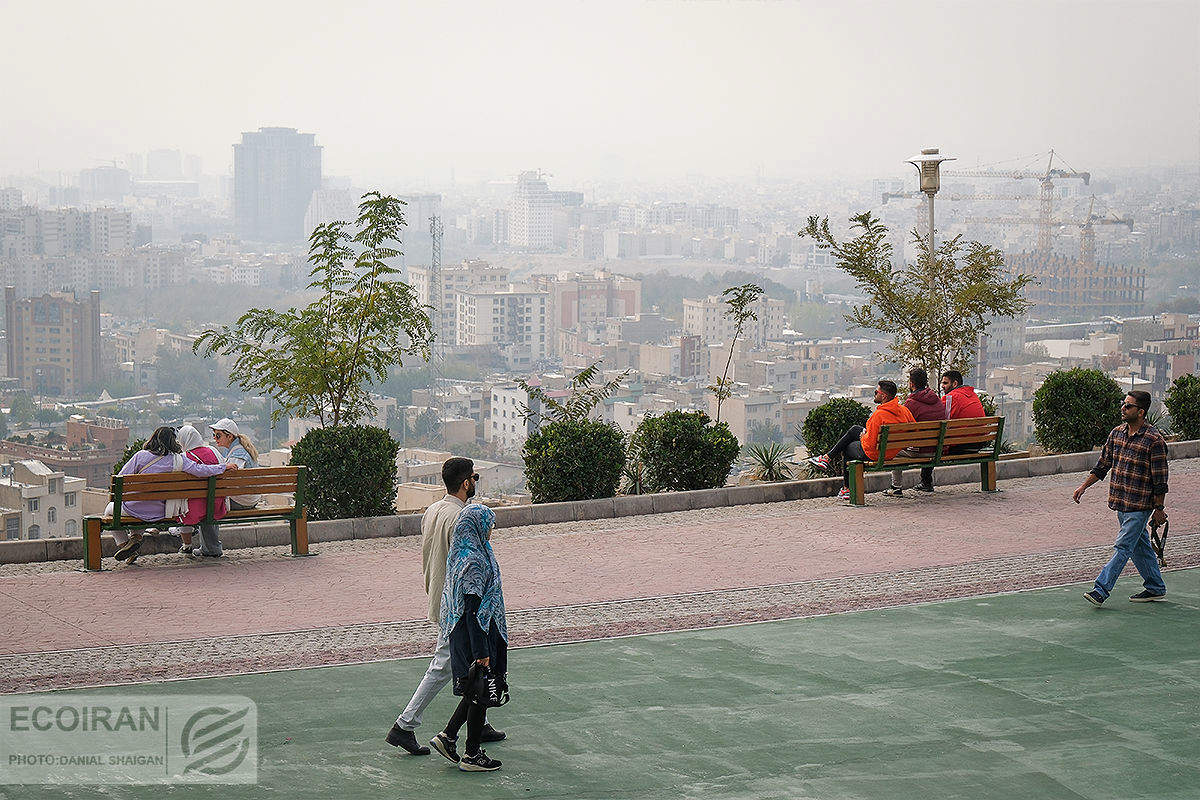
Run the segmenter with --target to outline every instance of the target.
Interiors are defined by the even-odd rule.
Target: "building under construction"
[[[1005,254],[1005,262],[1011,272],[1031,275],[1035,281],[1026,288],[1026,295],[1031,303],[1030,317],[1043,319],[1094,319],[1101,316],[1133,316],[1143,312],[1146,272],[1143,266],[1101,264],[1083,255],[1077,257],[1037,251]]]

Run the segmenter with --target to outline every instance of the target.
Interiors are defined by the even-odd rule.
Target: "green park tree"
[[[763,293],[763,289],[753,282],[725,289],[722,293],[722,297],[727,306],[723,314],[733,320],[735,327],[730,344],[730,350],[723,373],[709,389],[715,394],[717,401],[716,423],[720,424],[720,418],[723,402],[732,395],[733,383],[729,380],[728,375],[736,343],[740,338],[746,323],[757,319],[757,314],[753,308],[754,304]]]
[[[305,308],[282,311],[252,307],[233,324],[203,331],[193,349],[207,357],[222,355],[233,359],[230,381],[249,393],[270,395],[275,401],[274,419],[288,416],[315,417],[326,427],[348,426],[375,412],[369,387],[386,381],[391,367],[401,365],[403,357],[416,355],[428,362],[433,333],[426,307],[420,304],[412,287],[398,279],[398,271],[387,263],[402,252],[398,249],[405,220],[400,199],[374,191],[363,195],[355,223],[336,221],[319,225],[309,237],[310,288],[320,296]]]
[[[931,254],[926,238],[912,231],[919,256],[914,264],[895,263],[887,228],[868,211],[850,218],[855,237],[840,243],[830,231],[828,218],[809,217],[805,228],[798,235],[812,238],[819,248],[830,251],[837,267],[850,276],[869,300],[845,316],[850,326],[874,330],[892,337],[884,356],[897,363],[924,367],[931,376],[949,369],[965,369],[972,359],[980,336],[986,332],[992,318],[1018,316],[1029,307],[1023,289],[1033,280],[1029,275],[1008,275],[1000,250],[976,241],[964,243],[959,235],[943,242]]]

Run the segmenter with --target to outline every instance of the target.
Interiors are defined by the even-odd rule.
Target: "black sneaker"
[[[413,731],[403,729],[394,723],[386,737],[386,742],[395,747],[401,747],[409,753],[415,755],[426,755],[431,753],[429,748],[418,743],[416,739]]]
[[[462,771],[493,771],[501,768],[501,761],[492,759],[487,756],[485,751],[481,749],[477,754],[463,756],[458,762],[458,768]]]
[[[430,740],[430,747],[438,752],[453,763],[460,763],[460,758],[456,749],[456,745],[457,739],[452,739],[446,736],[444,732],[439,732],[435,737]]]
[[[1129,601],[1139,603],[1160,601],[1165,600],[1166,593],[1157,594],[1144,590],[1129,597]]]
[[[919,483],[914,487],[917,492],[926,493],[932,493],[935,491],[933,486]]]
[[[882,494],[889,497],[903,497],[903,492],[902,487],[890,486],[883,491]]]
[[[1095,589],[1084,594],[1084,596],[1093,606],[1100,607],[1103,603],[1105,598],[1100,595]]]
[[[486,742],[497,742],[506,739],[506,733],[494,728],[489,724],[485,724],[481,733],[481,741]]]
[[[136,558],[142,544],[142,538],[141,534],[135,534],[121,547],[114,553],[114,558],[118,561],[124,561],[128,559],[131,563]]]

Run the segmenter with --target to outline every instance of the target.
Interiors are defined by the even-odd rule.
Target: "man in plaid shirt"
[[[1111,432],[1102,450],[1098,463],[1073,495],[1077,504],[1086,490],[1110,473],[1109,507],[1117,512],[1121,531],[1114,546],[1115,553],[1096,579],[1094,589],[1084,594],[1087,600],[1098,607],[1107,599],[1126,564],[1131,559],[1143,580],[1144,590],[1128,598],[1134,603],[1162,600],[1167,592],[1147,531],[1147,522],[1152,518],[1157,526],[1166,521],[1164,502],[1168,487],[1167,447],[1163,435],[1145,419],[1151,404],[1151,395],[1142,391],[1131,391],[1122,404],[1123,423]]]

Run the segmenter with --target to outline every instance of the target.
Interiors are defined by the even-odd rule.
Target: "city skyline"
[[[908,4],[688,4],[663,2],[565,6],[531,3],[499,9],[469,2],[442,8],[356,4],[334,19],[311,5],[258,4],[237,9],[242,25],[229,27],[231,5],[212,4],[202,14],[167,7],[145,15],[132,3],[77,8],[65,25],[51,6],[10,9],[14,27],[23,31],[0,58],[13,72],[51,48],[60,56],[4,90],[11,114],[0,153],[0,173],[89,168],[129,152],[173,148],[198,155],[210,174],[231,174],[234,144],[243,132],[280,125],[314,133],[325,154],[326,173],[379,182],[491,179],[539,166],[564,184],[603,177],[679,178],[687,174],[809,176],[899,174],[906,147],[936,145],[967,160],[991,163],[1057,147],[1094,169],[1197,162],[1200,12],[1188,3]],[[97,92],[71,75],[97,63],[113,90]],[[113,49],[110,42],[136,38],[139,48]]]

